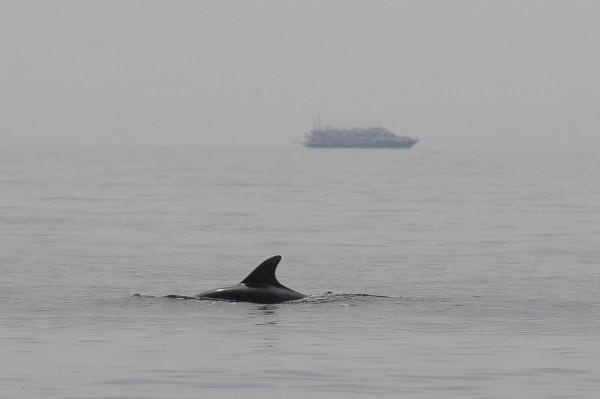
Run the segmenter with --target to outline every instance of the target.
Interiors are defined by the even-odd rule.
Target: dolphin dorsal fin
[[[264,261],[251,272],[241,283],[246,285],[253,286],[282,286],[277,280],[275,276],[275,271],[278,265],[281,260],[281,256],[277,255],[270,258]]]

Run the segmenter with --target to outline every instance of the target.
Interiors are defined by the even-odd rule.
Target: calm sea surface
[[[0,148],[0,396],[4,398],[274,398],[354,398],[377,397],[436,398],[597,398],[600,393],[600,162],[598,153],[490,152],[428,152],[417,148],[410,150],[230,149],[80,149]],[[282,283],[311,297],[277,306],[161,298],[168,294],[193,295],[205,290],[239,282],[261,261],[278,253],[284,257],[277,274]]]

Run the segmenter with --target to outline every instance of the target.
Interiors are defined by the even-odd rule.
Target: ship
[[[403,136],[398,136],[390,131],[382,127],[354,128],[347,129],[341,128],[336,128],[331,126],[321,127],[317,125],[306,137],[302,144],[307,147],[316,148],[412,148],[419,140],[414,138]]]

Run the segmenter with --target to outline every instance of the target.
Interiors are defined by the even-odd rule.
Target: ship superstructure
[[[307,147],[334,148],[410,148],[419,141],[418,139],[402,136],[398,136],[383,127],[353,128],[348,129],[336,128],[329,126],[322,128],[318,126],[312,130],[303,143]]]

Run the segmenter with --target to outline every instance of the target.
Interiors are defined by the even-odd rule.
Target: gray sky
[[[364,126],[380,124],[399,134],[422,138],[416,149],[600,149],[600,1],[511,0],[365,1],[324,0],[110,1],[0,1],[0,145],[42,144],[59,145],[222,145],[291,146],[311,129],[320,113],[323,122],[341,126]]]

